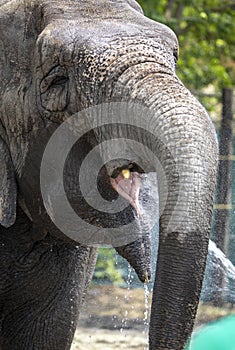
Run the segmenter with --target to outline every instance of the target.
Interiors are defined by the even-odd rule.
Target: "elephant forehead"
[[[91,17],[100,16],[104,17],[106,13],[108,16],[114,9],[119,10],[123,8],[125,10],[130,9],[138,11],[139,13],[143,13],[143,12],[139,4],[134,0],[91,0],[81,1],[77,0],[73,1],[57,0],[51,2],[51,0],[35,0],[37,4],[40,8],[41,13],[48,18],[58,18],[62,12],[62,14],[66,14],[71,16],[78,12],[84,16]]]
[[[54,29],[59,34],[71,39],[77,38],[91,38],[104,41],[105,39],[118,35],[143,35],[154,38],[159,41],[164,41],[167,45],[177,47],[178,43],[176,36],[171,29],[164,25],[151,20],[144,16],[138,4],[133,0],[117,0],[119,1],[94,0],[66,2],[59,0],[53,1],[43,0],[41,6],[40,15],[41,19],[42,31],[50,24],[50,30]]]
[[[107,75],[107,68],[115,63],[115,71],[120,63],[124,68],[126,63],[129,66],[147,62],[158,63],[168,67],[174,71],[174,64],[173,49],[166,45],[164,37],[158,40],[150,35],[143,36],[141,31],[137,26],[123,23],[118,25],[108,21],[88,29],[79,25],[77,21],[57,20],[46,27],[39,37],[37,43],[37,66],[41,69],[44,65],[50,67],[54,64],[66,64],[70,65],[76,63],[87,71],[87,75],[93,74],[95,69],[99,76]]]

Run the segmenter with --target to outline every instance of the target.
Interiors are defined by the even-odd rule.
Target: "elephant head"
[[[9,227],[15,222],[17,189],[20,206],[32,221],[46,232],[51,231],[57,238],[65,235],[52,223],[61,217],[51,205],[53,194],[61,199],[56,175],[53,171],[56,162],[60,163],[61,151],[75,130],[90,125],[76,143],[72,143],[68,155],[64,160],[65,193],[76,214],[91,226],[119,229],[122,224],[132,224],[131,239],[124,244],[115,244],[117,251],[129,260],[143,281],[149,278],[149,230],[144,215],[145,199],[141,202],[139,192],[144,181],[149,178],[149,173],[157,172],[160,207],[160,226],[157,268],[154,286],[149,335],[150,350],[179,350],[183,348],[192,330],[199,299],[204,271],[210,230],[217,161],[217,143],[214,128],[205,110],[176,77],[175,67],[178,56],[178,44],[176,36],[168,27],[146,18],[138,4],[133,0],[105,1],[82,1],[14,0],[1,5],[1,71],[2,81],[0,93],[1,99],[0,139],[1,159],[4,169],[0,185],[0,219],[3,226]],[[112,205],[118,194],[132,204],[116,214],[104,213],[91,207],[82,197],[78,175],[83,161],[92,149],[96,148],[96,156],[91,159],[94,163],[99,158],[97,175],[95,182],[101,195]],[[53,151],[45,164],[49,167],[50,180],[44,182],[48,190],[43,206],[40,183],[40,168],[46,146],[51,138],[69,119],[68,132],[58,145]],[[111,147],[105,147],[105,141],[121,139]],[[70,218],[62,215],[62,222],[69,224]],[[151,186],[147,191],[146,197],[151,197]],[[75,113],[79,117],[74,121],[70,119]],[[136,142],[143,146],[136,150]],[[93,113],[94,107],[96,111],[96,121]],[[92,173],[93,162],[89,164]],[[85,174],[89,175],[89,167]]]

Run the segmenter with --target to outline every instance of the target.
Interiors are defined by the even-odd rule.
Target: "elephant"
[[[206,111],[177,77],[175,69],[178,57],[178,40],[171,29],[144,16],[142,9],[135,0],[69,0],[2,0],[0,12],[0,65],[1,77],[0,96],[1,100],[0,117],[0,249],[1,270],[0,275],[0,349],[5,350],[61,350],[70,349],[80,309],[91,281],[96,261],[98,241],[90,233],[89,229],[103,230],[109,240],[108,229],[113,240],[122,230],[119,241],[104,242],[114,247],[135,269],[141,281],[146,282],[151,278],[150,263],[151,250],[149,225],[144,214],[149,211],[151,219],[157,216],[154,208],[145,210],[145,201],[139,199],[151,174],[155,174],[159,195],[159,242],[156,273],[153,292],[149,332],[149,350],[178,350],[183,349],[192,331],[199,300],[207,254],[211,223],[216,176],[218,147],[214,127]],[[89,189],[94,185],[107,206],[106,211],[90,205]],[[89,182],[85,198],[80,187],[79,176],[83,163],[91,152],[94,156],[85,171],[84,186]],[[59,207],[62,202],[70,207],[81,220],[71,223],[69,214]],[[65,231],[79,233],[86,224],[87,230],[80,241]],[[118,212],[108,212],[108,208],[120,200],[123,206]],[[146,197],[151,202],[152,189],[147,184]],[[98,121],[103,112],[110,122]],[[63,177],[63,191],[56,173]],[[60,130],[67,124],[66,138]],[[124,228],[130,226],[131,239]],[[114,146],[105,147],[105,142],[110,142]],[[95,173],[94,184],[89,180]],[[78,138],[80,127],[84,132]],[[77,140],[72,142],[74,132]],[[67,151],[67,140],[71,143]],[[57,162],[63,169],[57,169]],[[96,162],[97,172],[93,171]],[[149,155],[144,154],[147,147]]]

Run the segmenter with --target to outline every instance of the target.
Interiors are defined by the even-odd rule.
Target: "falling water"
[[[124,298],[125,298],[125,304],[128,304],[130,301],[130,293],[131,285],[133,278],[133,274],[132,276],[133,270],[129,264],[128,263],[128,268],[127,285],[127,292]],[[128,327],[128,310],[126,309],[124,313],[124,317],[122,319],[122,325],[120,331],[120,332],[124,334],[124,338],[126,335],[127,334],[123,331],[126,330]]]
[[[149,288],[147,283],[144,284],[145,303],[145,308],[143,322],[144,320],[144,327],[143,334],[145,335],[146,339],[146,347],[145,345],[144,350],[147,350],[148,348],[148,337],[149,321],[148,317],[149,313],[149,295],[150,293]]]
[[[227,277],[235,280],[235,267],[231,262],[225,255],[216,245],[213,241],[210,240],[209,243],[209,253],[208,251],[209,257],[210,257],[213,264],[215,264],[215,267],[222,269],[223,271],[227,276]]]
[[[213,295],[218,292],[223,294],[223,298],[228,302],[235,303],[235,267],[229,259],[225,255],[216,245],[213,241],[210,240],[208,253],[207,264],[201,297],[202,300],[209,301],[213,300]],[[223,277],[224,284],[221,284],[220,282]]]
[[[117,315],[113,315],[112,318],[112,320],[114,324],[114,329],[116,329],[118,325],[118,319]],[[115,266],[118,267],[118,256],[116,253],[114,257],[115,261]],[[116,303],[118,303],[118,296],[115,297]]]

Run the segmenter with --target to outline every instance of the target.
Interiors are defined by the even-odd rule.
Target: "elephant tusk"
[[[138,196],[139,198],[140,182],[139,173],[135,172],[130,172],[128,169],[124,169],[115,179],[110,177],[110,181],[112,186],[116,192],[117,192],[123,197],[129,201],[136,211],[137,214],[140,219],[142,216]]]
[[[131,176],[130,170],[128,169],[123,169],[121,173],[122,173],[122,174],[125,179],[129,179]]]

